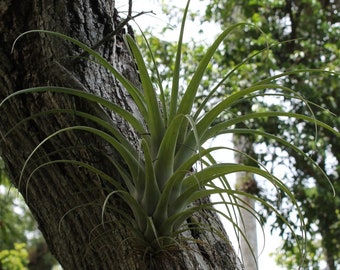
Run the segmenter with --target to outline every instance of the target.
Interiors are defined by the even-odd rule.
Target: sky
[[[162,35],[159,34],[162,28],[169,26],[167,16],[161,11],[161,0],[145,0],[141,1],[133,1],[133,5],[132,10],[138,13],[143,11],[144,12],[153,11],[154,14],[148,13],[137,18],[136,21],[141,29],[144,30],[149,27],[152,27],[157,36],[170,41],[176,41],[178,36],[179,29],[179,25],[174,22],[170,26],[174,29]],[[281,239],[276,235],[271,235],[269,226],[265,226],[265,240],[261,230],[258,228],[258,249],[261,253],[259,259],[259,269],[281,270],[284,269],[276,265],[274,258],[269,256],[269,254],[274,252],[282,243]],[[201,24],[197,21],[191,22],[187,21],[184,41],[192,38],[196,41],[201,41],[209,44],[213,42],[214,38],[220,32],[220,28],[217,24],[207,23]],[[116,0],[116,7],[120,13],[121,17],[124,18],[124,14],[123,12],[128,10],[128,0]],[[205,5],[204,1],[193,0],[195,1],[191,1],[191,6],[198,10],[205,11]],[[214,141],[214,144],[227,146],[231,143],[229,138],[223,137]],[[185,8],[186,1],[179,0],[166,1],[169,4]],[[229,236],[236,250],[238,246],[236,236],[230,235]],[[230,232],[232,227],[224,222],[227,231]],[[198,33],[201,28],[204,33]],[[138,31],[136,27],[132,24],[133,28]]]

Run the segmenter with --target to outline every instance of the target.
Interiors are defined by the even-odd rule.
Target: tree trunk
[[[239,240],[242,258],[245,269],[250,270],[258,270],[258,253],[257,232],[256,225],[257,221],[254,215],[255,211],[255,200],[243,195],[239,195],[240,213],[240,227],[242,230],[245,237],[241,236]],[[245,156],[239,153],[246,153],[248,154],[253,153],[252,146],[252,139],[241,135],[233,135],[233,142],[235,149],[240,152],[235,152],[234,158],[236,163],[248,165],[251,161]],[[236,174],[236,189],[253,195],[257,195],[258,191],[257,183],[252,174],[245,172],[240,172]]]
[[[245,238],[241,236],[240,241],[240,248],[245,269],[250,270],[258,270],[258,252],[257,233],[256,224],[257,222],[254,216],[255,204],[255,200],[246,196],[240,196],[239,204],[241,205],[240,212],[240,218],[241,226],[240,226],[243,231]],[[248,173],[243,173],[241,172],[236,174],[236,185],[238,185],[238,189],[245,191],[244,187],[250,183],[256,183],[252,175]]]
[[[64,269],[132,269],[241,269],[242,267],[232,247],[216,236],[208,233],[204,235],[189,231],[186,236],[204,241],[190,243],[188,247],[166,253],[165,256],[151,258],[135,252],[131,247],[128,240],[130,235],[126,228],[115,224],[115,214],[106,212],[105,219],[105,226],[101,226],[101,210],[108,191],[112,189],[96,175],[82,168],[65,164],[54,164],[41,169],[27,182],[28,177],[37,164],[56,159],[75,159],[89,163],[111,175],[116,174],[112,165],[105,161],[104,155],[115,156],[115,152],[105,142],[90,134],[73,132],[63,133],[43,145],[29,163],[20,179],[21,170],[25,161],[35,147],[45,138],[60,128],[77,125],[94,126],[88,121],[74,115],[58,114],[49,114],[42,117],[34,117],[16,126],[21,120],[43,111],[59,108],[76,109],[93,114],[117,126],[122,133],[138,146],[138,135],[120,118],[107,112],[100,106],[66,95],[46,93],[20,95],[10,100],[1,108],[0,123],[2,157],[12,182],[20,191],[36,219],[50,249]],[[0,9],[0,100],[18,90],[30,87],[50,85],[70,87],[97,94],[110,100],[137,115],[138,111],[131,98],[112,75],[92,62],[74,58],[83,51],[68,43],[49,36],[38,34],[29,34],[20,39],[11,54],[11,47],[16,37],[22,32],[33,29],[42,29],[61,32],[92,46],[117,27],[120,22],[113,1],[91,0],[54,1],[50,0],[1,0]],[[124,44],[121,31],[110,41],[98,48],[99,53],[111,61],[120,72],[139,86],[139,81],[134,62]],[[214,213],[207,212],[198,214],[196,218],[203,220],[216,228],[221,229],[222,225]],[[116,197],[112,197],[108,206],[129,212],[128,208]]]

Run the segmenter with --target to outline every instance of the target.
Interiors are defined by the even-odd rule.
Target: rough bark
[[[109,187],[97,176],[80,167],[63,164],[54,164],[40,170],[27,183],[27,178],[37,164],[50,160],[63,158],[82,160],[94,165],[109,174],[116,175],[114,170],[104,157],[104,154],[115,156],[115,152],[101,140],[89,134],[73,132],[64,133],[43,145],[29,163],[21,181],[19,176],[25,160],[36,146],[48,135],[61,128],[76,125],[94,125],[74,115],[50,114],[43,117],[35,117],[17,126],[19,121],[40,112],[58,108],[76,109],[94,114],[117,126],[125,136],[138,145],[138,135],[120,118],[107,112],[98,105],[87,103],[76,98],[58,94],[41,93],[20,95],[6,103],[0,114],[0,132],[4,136],[1,142],[1,154],[12,182],[19,189],[36,219],[50,249],[64,269],[152,269],[154,265],[156,269],[242,269],[231,246],[212,234],[207,233],[203,235],[188,231],[188,236],[197,240],[202,239],[206,244],[191,243],[189,248],[166,253],[159,257],[147,258],[131,249],[128,241],[122,241],[130,236],[129,231],[113,222],[119,217],[107,212],[105,219],[108,223],[101,227],[101,208]],[[51,37],[38,34],[30,34],[19,40],[11,54],[11,47],[13,42],[20,33],[33,29],[41,29],[57,31],[73,37],[91,46],[117,27],[119,20],[113,1],[97,0],[29,0],[3,0],[0,4],[0,100],[20,89],[37,86],[52,85],[71,87],[97,94],[110,100],[137,115],[138,111],[127,93],[110,74],[90,61],[76,60],[73,56],[79,55],[82,51],[70,44]],[[97,50],[106,58],[110,60],[123,74],[138,85],[138,77],[133,60],[126,49],[122,37],[123,31]],[[197,214],[197,218],[221,230],[222,226],[216,215],[210,212]],[[118,198],[111,198],[110,207],[128,210]]]

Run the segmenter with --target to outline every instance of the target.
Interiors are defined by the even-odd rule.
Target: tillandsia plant
[[[42,92],[61,93],[82,98],[87,101],[96,103],[118,115],[131,125],[140,136],[139,146],[135,147],[115,126],[98,117],[81,111],[61,109],[50,112],[43,112],[35,117],[50,113],[65,113],[74,114],[94,122],[99,127],[85,126],[71,126],[59,130],[42,140],[28,157],[22,169],[20,177],[24,176],[30,162],[41,146],[59,134],[71,131],[89,132],[101,138],[114,148],[126,166],[114,158],[106,156],[119,173],[119,177],[106,174],[90,164],[82,161],[63,159],[53,160],[39,164],[31,171],[25,186],[28,188],[30,178],[42,168],[54,163],[67,163],[82,167],[96,174],[102,179],[109,182],[113,188],[108,194],[102,208],[103,225],[106,211],[118,211],[109,207],[109,201],[112,196],[120,196],[130,208],[132,215],[119,213],[122,217],[120,222],[133,232],[136,248],[145,252],[153,252],[170,249],[181,244],[181,235],[192,226],[222,235],[224,234],[191,219],[194,213],[207,209],[220,214],[232,222],[237,229],[237,221],[233,220],[231,212],[239,207],[238,196],[246,193],[232,189],[227,179],[228,175],[243,171],[265,178],[275,187],[286,194],[296,207],[300,220],[303,235],[303,218],[293,194],[285,184],[260,165],[254,166],[230,163],[218,163],[213,156],[214,152],[220,150],[231,150],[226,147],[202,147],[208,140],[222,134],[234,133],[264,136],[273,140],[284,146],[292,149],[304,157],[309,164],[318,168],[315,162],[301,150],[287,141],[263,131],[246,128],[235,128],[236,124],[268,117],[286,117],[315,124],[316,129],[320,126],[332,132],[335,136],[340,137],[339,131],[314,118],[312,110],[310,116],[285,111],[270,111],[237,115],[214,124],[215,120],[243,101],[257,96],[274,95],[301,100],[309,108],[310,103],[296,92],[278,83],[279,78],[300,72],[321,72],[316,70],[294,71],[274,76],[255,83],[251,86],[229,95],[210,111],[205,112],[204,107],[235,70],[241,67],[249,58],[235,67],[213,88],[205,99],[199,106],[195,108],[195,100],[203,76],[211,59],[221,43],[237,28],[255,26],[245,23],[239,23],[231,26],[221,33],[205,53],[185,90],[180,92],[181,49],[185,23],[190,1],[188,1],[184,13],[179,37],[170,97],[167,98],[159,79],[156,91],[143,57],[132,37],[126,34],[125,39],[137,64],[141,82],[142,89],[138,88],[119,72],[106,60],[88,46],[70,37],[60,33],[41,30],[33,30],[20,35],[18,39],[30,33],[43,33],[63,39],[77,45],[87,53],[90,59],[110,71],[126,89],[133,99],[141,115],[142,120],[118,105],[103,98],[77,89],[49,86],[30,88],[15,92],[0,103],[0,107],[8,100],[22,94]],[[221,195],[221,202],[198,204],[193,203],[213,194]],[[273,210],[289,226],[289,221],[284,219],[276,209],[265,201],[252,195],[248,195]],[[213,204],[223,204],[227,207],[225,212],[215,209]],[[296,235],[299,245],[303,251],[303,244]],[[216,185],[215,179],[220,181],[220,185]],[[246,153],[240,153],[251,159]],[[324,174],[326,182],[328,176]]]

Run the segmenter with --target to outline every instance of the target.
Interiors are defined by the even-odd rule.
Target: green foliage
[[[312,109],[317,104],[333,112],[337,117],[330,116],[327,111],[315,111],[316,118],[328,123],[339,130],[340,125],[339,118],[340,112],[339,107],[335,101],[339,99],[340,82],[339,77],[340,66],[339,37],[340,32],[339,23],[339,1],[316,1],[312,0],[300,1],[219,1],[211,0],[206,11],[206,18],[216,21],[223,27],[227,27],[240,19],[253,23],[262,28],[272,42],[284,42],[279,46],[271,47],[262,62],[260,58],[247,68],[242,77],[247,83],[268,73],[274,74],[286,69],[290,70],[309,68],[318,68],[327,71],[334,71],[338,73],[330,77],[326,72],[314,74],[295,75],[284,78],[282,83],[297,91],[307,99],[313,102]],[[340,207],[338,196],[334,197],[327,184],[320,178],[319,173],[313,170],[310,166],[306,166],[304,159],[299,158],[286,148],[281,149],[286,157],[276,155],[278,145],[273,141],[264,140],[258,136],[257,141],[265,150],[259,152],[259,161],[274,169],[280,165],[297,168],[284,176],[285,183],[291,187],[295,196],[301,203],[301,209],[306,220],[307,240],[308,240],[305,266],[307,270],[315,266],[315,252],[324,254],[324,260],[328,262],[329,269],[335,269],[335,265],[340,263],[339,245],[335,239],[339,239],[340,235],[339,218],[337,211]],[[340,174],[339,139],[321,128],[316,131],[315,126],[283,119],[268,118],[258,123],[254,122],[253,127],[259,129],[265,129],[284,138],[304,151],[327,173],[336,193],[339,194],[340,188],[338,179]],[[259,36],[253,29],[248,29],[245,34],[239,33],[233,47],[227,46],[219,52],[225,58],[219,63],[228,68],[231,62],[236,62],[243,58],[245,51],[257,51],[263,43],[263,36]],[[295,251],[295,240],[291,238],[284,224],[278,220],[272,225],[279,229],[286,240],[280,258],[281,263],[285,260],[296,263],[299,259]],[[306,107],[297,100],[282,99],[270,106],[279,106],[284,110],[288,110],[296,112],[305,112]],[[278,206],[287,217],[291,212],[289,202],[280,195],[276,196],[268,195],[264,191],[262,196],[274,202],[280,198]],[[261,99],[245,108],[246,111],[266,109],[270,104]],[[291,259],[290,255],[297,257]]]
[[[1,165],[2,160],[0,157],[0,240],[0,256],[4,256],[3,268],[0,269],[27,269],[25,268],[21,268],[16,264],[21,261],[25,267],[28,263],[28,258],[23,257],[24,252],[28,252],[30,261],[35,255],[34,262],[30,262],[30,269],[38,269],[42,262],[49,267],[56,264],[56,261],[47,249],[43,252],[39,252],[39,256],[35,256],[37,249],[46,244],[40,232],[37,228],[37,225],[22,197],[15,188],[11,186],[10,182]],[[0,266],[2,261],[0,258]]]
[[[35,223],[31,215],[29,214],[28,209],[24,202],[16,190],[12,187],[10,187],[10,183],[8,178],[4,174],[0,176],[0,236],[1,240],[0,245],[0,250],[13,248],[13,243],[27,243],[28,241],[27,237],[24,234],[25,231],[34,231],[34,227]]]
[[[181,76],[184,26],[189,5],[189,0],[184,14],[175,56],[171,66],[172,80],[169,89],[164,89],[161,76],[150,77],[146,62],[134,40],[128,34],[125,39],[136,61],[142,85],[142,92],[125,78],[106,60],[86,45],[72,38],[59,33],[39,30],[30,31],[22,35],[35,32],[47,34],[64,39],[80,47],[91,56],[91,60],[108,69],[126,89],[133,99],[143,119],[141,119],[111,102],[100,97],[75,89],[60,87],[39,87],[26,89],[13,93],[0,103],[0,107],[9,99],[28,93],[47,92],[61,93],[79,97],[98,104],[119,115],[132,126],[140,136],[139,148],[135,146],[124,137],[116,127],[93,115],[80,111],[60,109],[31,116],[30,120],[48,113],[61,113],[74,114],[96,123],[100,128],[85,126],[72,126],[61,129],[42,140],[27,158],[20,175],[19,186],[23,184],[23,173],[29,170],[30,165],[35,164],[26,182],[26,190],[29,186],[30,180],[41,168],[54,163],[66,163],[84,167],[110,183],[114,188],[108,195],[102,207],[103,218],[102,222],[114,222],[103,219],[106,211],[112,211],[121,216],[116,225],[127,226],[134,234],[134,247],[142,252],[158,252],[164,249],[185,248],[185,241],[196,241],[193,239],[182,239],[181,234],[190,229],[187,222],[194,213],[208,209],[223,215],[237,227],[237,223],[230,213],[238,212],[238,195],[247,195],[257,200],[276,214],[287,227],[289,227],[300,251],[304,250],[304,220],[296,198],[284,183],[259,164],[249,165],[217,162],[212,155],[216,150],[231,150],[225,147],[212,147],[202,148],[204,143],[220,134],[242,134],[267,138],[289,149],[296,155],[309,162],[309,166],[315,166],[320,172],[321,178],[327,184],[327,177],[313,160],[303,151],[286,140],[263,130],[256,130],[249,127],[247,123],[267,118],[275,118],[282,117],[310,124],[315,127],[320,127],[336,137],[340,137],[339,132],[323,122],[316,119],[310,109],[310,104],[295,91],[280,84],[280,80],[303,71],[289,72],[256,80],[251,84],[246,84],[241,88],[234,85],[233,77],[242,74],[246,62],[261,55],[261,50],[235,65],[220,78],[216,78],[216,83],[202,99],[201,104],[196,105],[195,100],[201,88],[201,83],[219,46],[229,38],[229,42],[234,42],[233,34],[240,29],[259,29],[250,23],[240,23],[231,25],[224,30],[202,56],[186,86],[182,88]],[[101,138],[116,150],[126,167],[115,158],[105,156],[119,173],[119,177],[106,174],[89,163],[75,160],[62,159],[36,164],[40,160],[34,158],[40,147],[59,134],[68,132],[88,132]],[[276,210],[275,206],[260,198],[232,189],[228,181],[228,175],[241,171],[254,174],[267,181],[287,196],[298,213],[299,223],[293,225],[289,220]],[[286,112],[282,110],[270,110],[236,114],[232,113],[244,102],[252,101],[260,96],[275,96],[298,100],[308,108],[302,113]],[[219,203],[226,206],[225,212],[216,210],[213,203],[206,203],[198,206],[193,203],[212,194],[220,195],[222,199]],[[120,196],[132,210],[132,216],[110,207],[109,199],[114,196]],[[224,93],[219,103],[209,111],[205,111],[205,106],[210,103],[224,86],[230,84],[235,91]],[[221,237],[222,233],[195,221],[195,226],[203,231],[213,231]],[[159,60],[154,56],[154,52],[150,51],[151,58],[156,67]],[[299,226],[301,235],[296,235],[294,226]],[[246,153],[240,153],[249,159],[254,160]],[[154,91],[154,83],[157,83],[158,91]],[[217,178],[221,184],[214,184]],[[1,136],[9,136],[10,131]],[[223,199],[223,195],[227,196],[228,200]],[[319,72],[317,69],[308,72]]]
[[[29,261],[28,258],[28,252],[24,243],[15,243],[14,245],[14,249],[7,249],[0,251],[0,268],[3,270],[28,270],[27,265]]]
[[[214,67],[219,66],[207,75],[195,102],[199,105],[208,94],[207,90],[223,72],[222,68],[231,69],[248,55],[257,52],[267,46],[267,51],[252,58],[234,72],[216,94],[216,99],[207,104],[207,111],[219,103],[224,96],[268,75],[301,68],[317,68],[339,72],[340,63],[338,38],[339,34],[339,3],[334,1],[220,1],[211,0],[206,9],[206,18],[215,21],[225,28],[240,20],[255,24],[260,27],[266,35],[261,35],[253,28],[233,32],[233,42],[226,41],[216,53],[214,59]],[[283,179],[292,189],[294,194],[301,205],[306,221],[307,239],[305,267],[315,267],[315,252],[329,254],[322,259],[337,265],[340,257],[338,241],[340,232],[338,211],[340,207],[338,196],[334,197],[328,185],[316,171],[306,164],[304,159],[298,157],[286,148],[281,146],[274,140],[268,140],[260,135],[254,138],[247,137],[255,142],[252,149],[243,149],[249,153],[255,151],[259,161],[271,169],[273,173],[280,172],[280,167],[298,168],[284,174]],[[310,155],[317,164],[327,173],[336,193],[340,192],[337,180],[340,174],[339,168],[339,139],[320,128],[316,132],[315,125],[308,125],[282,118],[264,117],[255,121],[247,122],[247,126],[281,136]],[[300,93],[307,99],[319,105],[332,111],[337,117],[333,117],[326,109],[313,111],[317,118],[339,129],[339,107],[336,102],[339,98],[340,79],[337,73],[332,76],[325,72],[311,74],[301,73],[282,78],[280,82]],[[301,112],[305,112],[306,106],[297,100],[280,97],[268,100],[259,97],[240,104],[231,114],[248,113],[252,111],[262,112],[268,109]],[[280,259],[281,264],[286,260],[295,263],[300,261],[295,249],[296,245],[284,223],[278,220],[272,226],[279,229],[285,241]],[[260,195],[267,200],[277,205],[288,219],[291,212],[290,205],[282,194],[273,194],[272,189],[260,184],[262,191]],[[166,55],[167,59],[173,58],[170,43],[174,48],[176,44],[159,40],[150,42],[153,51],[157,51],[157,55]],[[191,62],[199,61],[201,57],[195,48],[203,46],[192,41],[183,45],[190,56]],[[189,70],[191,66],[182,65],[182,69]],[[187,80],[187,73],[183,73],[183,81]],[[164,76],[163,84],[170,80]],[[168,12],[176,14],[172,7]],[[270,46],[266,44],[279,44],[276,46]],[[314,192],[309,192],[312,185]],[[320,238],[322,241],[313,241]],[[297,257],[291,259],[290,255]],[[284,156],[279,156],[280,151]],[[265,208],[261,213],[266,213]]]
[[[300,265],[302,260],[301,255],[298,251],[297,245],[293,245],[289,247],[280,248],[275,251],[277,252],[270,254],[275,257],[275,260],[277,264],[288,269],[294,269],[298,265]],[[301,265],[301,269],[305,269],[316,270],[320,269],[320,261],[324,260],[324,256],[322,252],[320,240],[313,241],[308,241],[306,248],[306,257],[312,258],[307,260],[303,260],[303,264]]]

